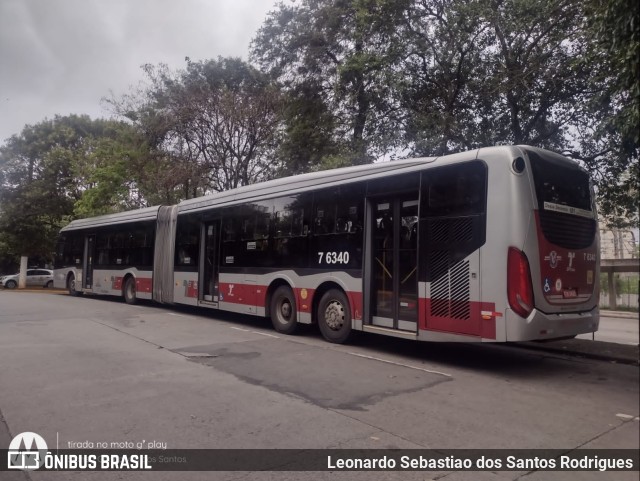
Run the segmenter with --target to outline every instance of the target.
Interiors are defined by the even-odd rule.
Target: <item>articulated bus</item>
[[[327,341],[344,343],[355,330],[426,341],[472,341],[495,342],[558,339],[598,330],[599,242],[594,197],[587,173],[571,160],[554,153],[526,146],[503,146],[432,158],[418,158],[336,169],[278,179],[184,201],[175,206],[161,206],[74,221],[61,230],[55,261],[54,284],[73,295],[90,294],[121,296],[130,304],[144,298],[167,304],[184,304],[267,317],[279,333],[292,334],[300,324],[316,324]]]

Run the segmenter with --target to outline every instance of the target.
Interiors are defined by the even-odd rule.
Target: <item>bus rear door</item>
[[[371,246],[369,263],[371,274],[369,302],[371,325],[409,332],[417,333],[418,307],[417,251],[417,239],[418,201],[416,194],[400,196],[391,196],[370,200],[370,220]]]

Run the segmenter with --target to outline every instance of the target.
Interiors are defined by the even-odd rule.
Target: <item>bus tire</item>
[[[352,321],[349,300],[342,290],[334,289],[329,289],[322,297],[318,305],[317,318],[320,331],[324,338],[329,342],[341,344],[348,341],[352,332]]]
[[[123,296],[126,303],[131,305],[136,304],[137,300],[136,293],[136,282],[134,276],[129,276],[126,280],[124,284],[123,291]]]
[[[277,288],[271,297],[270,308],[270,315],[273,327],[277,332],[285,334],[292,334],[296,331],[298,326],[297,319],[297,307],[295,297],[292,289],[288,286],[282,285]]]
[[[80,291],[76,290],[76,285],[75,276],[74,274],[70,274],[67,279],[67,286],[68,294],[74,297],[77,297],[83,295],[82,291]]]

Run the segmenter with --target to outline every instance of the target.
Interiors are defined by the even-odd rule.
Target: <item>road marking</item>
[[[244,332],[252,333],[267,337],[269,337],[278,339],[281,337],[276,335],[275,335],[247,329],[232,326],[228,326],[232,329]]]
[[[269,337],[278,339],[281,337],[279,336],[266,333],[264,333],[256,331],[248,331],[250,332],[267,337]]]
[[[188,358],[215,358],[219,356],[209,353],[188,352],[182,351],[174,351],[172,352],[176,352],[181,355]]]
[[[453,378],[453,376],[449,374],[438,371],[431,370],[423,368],[389,360],[372,356],[362,354],[354,352],[347,351],[348,354],[359,357],[382,362],[394,365],[405,367],[412,369],[430,373],[435,374],[441,375],[446,377]]]
[[[633,420],[635,416],[626,414],[621,413],[617,413],[616,416],[617,417],[624,420]]]

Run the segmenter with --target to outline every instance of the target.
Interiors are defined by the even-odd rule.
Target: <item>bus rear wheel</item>
[[[298,326],[297,319],[297,308],[294,294],[292,290],[289,286],[280,286],[275,291],[271,299],[270,308],[270,315],[274,329],[279,333],[288,334],[292,334],[296,331]]]
[[[136,293],[136,283],[135,278],[131,276],[126,279],[124,286],[123,294],[126,304],[136,304],[137,300]]]
[[[68,294],[75,297],[81,296],[83,294],[82,291],[80,291],[76,290],[76,283],[74,274],[70,274],[67,279],[67,286]]]
[[[329,289],[322,297],[318,305],[317,317],[319,328],[323,336],[327,341],[340,344],[348,341],[352,332],[352,321],[349,302],[346,295],[341,290],[335,289]]]

